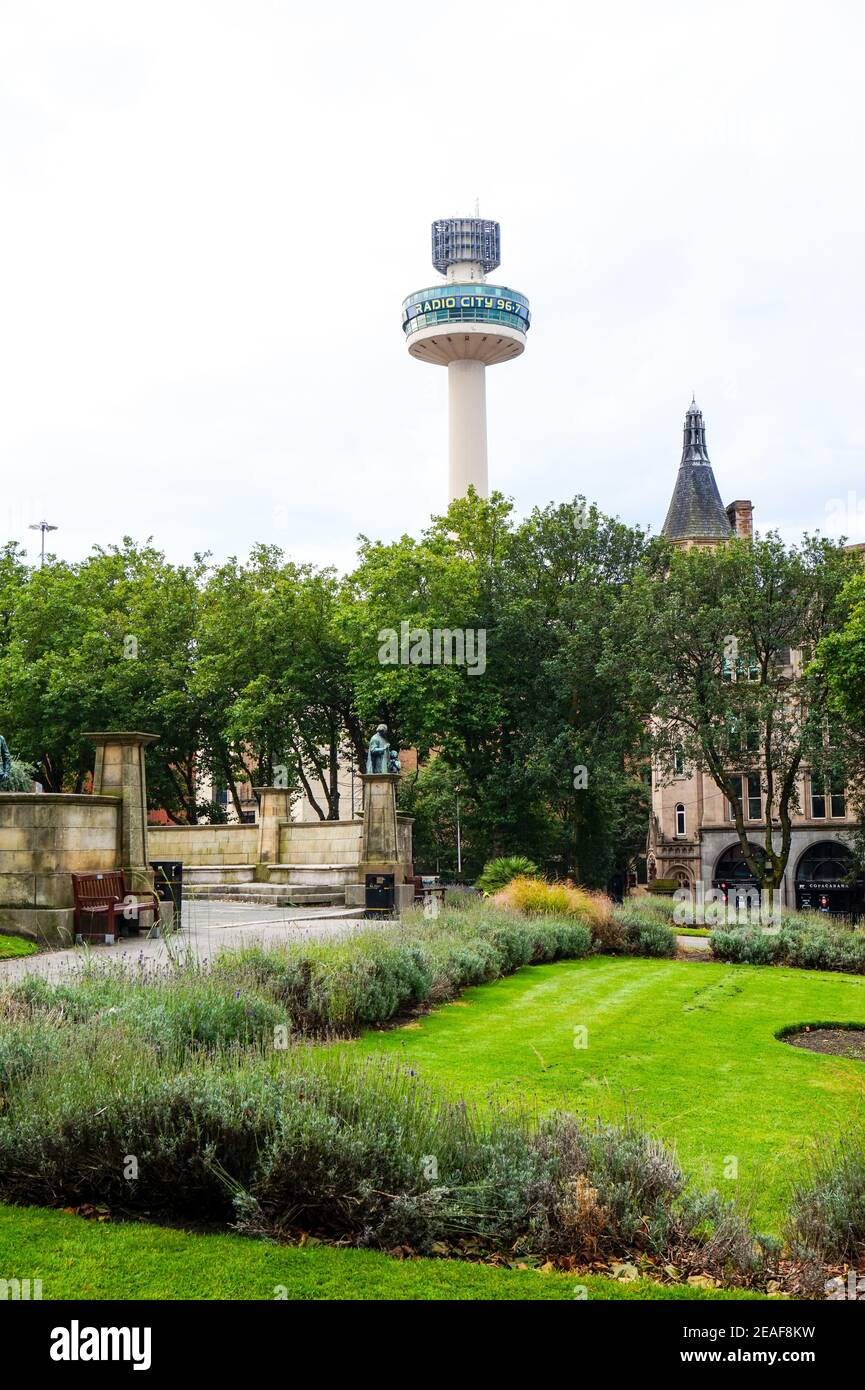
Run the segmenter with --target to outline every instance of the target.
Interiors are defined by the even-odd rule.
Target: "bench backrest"
[[[72,873],[73,888],[76,905],[124,900],[126,892],[123,870],[97,873]]]

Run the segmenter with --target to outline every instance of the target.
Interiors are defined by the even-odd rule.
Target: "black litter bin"
[[[154,888],[159,901],[173,904],[172,928],[180,931],[182,915],[183,865],[181,861],[152,861],[150,867],[154,870],[155,876]]]
[[[365,907],[367,913],[392,913],[394,905],[395,889],[395,877],[393,873],[367,873],[365,877]]]

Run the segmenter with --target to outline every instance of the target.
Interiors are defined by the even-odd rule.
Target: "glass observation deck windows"
[[[530,326],[530,312],[528,300],[524,296],[504,287],[474,285],[445,285],[423,290],[408,297],[403,304],[403,329],[407,335],[438,324],[457,324],[473,322],[505,324],[525,334]]]

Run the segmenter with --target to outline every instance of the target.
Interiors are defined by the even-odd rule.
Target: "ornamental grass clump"
[[[516,876],[506,887],[496,894],[493,900],[495,904],[532,916],[547,914],[561,918],[579,918],[592,928],[603,925],[609,920],[612,910],[612,902],[603,894],[589,891],[567,882],[550,883],[545,880]]]

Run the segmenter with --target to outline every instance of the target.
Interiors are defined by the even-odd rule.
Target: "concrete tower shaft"
[[[416,292],[403,302],[403,326],[409,353],[419,360],[449,367],[449,500],[465,495],[471,484],[482,497],[488,495],[485,367],[515,358],[523,352],[530,321],[529,300],[507,287],[486,285],[486,274],[499,265],[500,239],[499,224],[478,218],[446,219],[432,223],[433,264],[446,278],[446,283]]]
[[[462,358],[451,361],[448,366],[449,408],[449,501],[465,495],[472,484],[480,496],[488,497],[486,399],[485,384],[485,365],[483,361]]]

